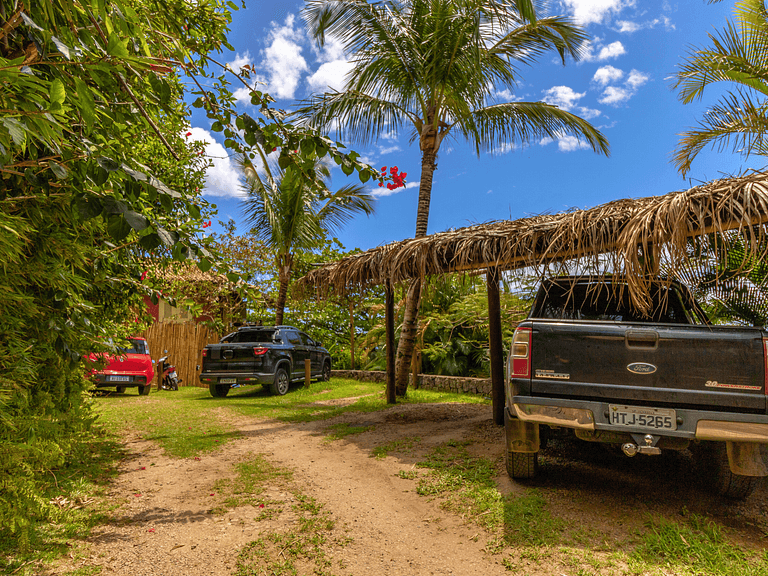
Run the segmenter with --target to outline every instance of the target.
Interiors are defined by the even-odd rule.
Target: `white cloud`
[[[577,114],[584,119],[589,120],[599,117],[602,113],[600,110],[592,109],[585,107],[578,107],[576,110]]]
[[[355,66],[345,59],[325,63],[320,66],[316,72],[307,78],[308,83],[313,91],[326,92],[333,90],[342,91],[346,83],[346,75]]]
[[[207,169],[203,194],[210,196],[241,198],[245,196],[242,187],[242,183],[239,172],[224,146],[215,141],[210,132],[200,128],[193,127],[189,130],[192,134],[190,140],[205,142],[205,151],[204,156],[212,160],[213,165]]]
[[[630,99],[632,95],[632,91],[626,88],[614,86],[609,86],[605,88],[601,97],[598,101],[603,104],[616,106]]]
[[[419,181],[405,183],[405,187],[398,188],[393,190],[386,189],[386,184],[382,187],[378,187],[373,188],[370,192],[373,196],[378,198],[383,197],[389,196],[400,193],[401,191],[409,189],[418,188],[419,186]]]
[[[579,25],[600,24],[610,20],[613,16],[617,15],[625,8],[634,6],[635,0],[562,0],[562,3],[567,7],[568,11]]]
[[[619,40],[606,45],[596,38],[594,41],[589,41],[585,44],[584,51],[581,61],[588,62],[599,62],[617,58],[622,55],[626,54],[626,50],[624,46]]]
[[[574,108],[579,99],[581,99],[587,93],[580,93],[576,92],[571,88],[567,86],[556,86],[543,91],[544,95],[543,102],[557,106],[567,111]]]
[[[241,69],[246,66],[253,66],[254,63],[249,51],[246,51],[244,54],[236,53],[234,61],[227,63],[227,67],[233,70],[234,72],[239,73]]]
[[[401,151],[401,147],[398,145],[392,145],[394,146],[384,147],[380,147],[378,151],[379,155],[385,155],[390,153],[395,152]]]
[[[645,84],[650,78],[647,74],[642,73],[637,70],[633,69],[630,73],[625,84],[633,89],[636,89]]]
[[[662,17],[643,22],[637,22],[625,20],[620,20],[616,22],[617,26],[617,31],[621,33],[630,33],[630,34],[642,29],[652,29],[661,25],[667,30],[675,30],[675,26],[667,16],[662,16]]]
[[[267,72],[267,90],[274,98],[292,99],[299,84],[302,74],[309,70],[308,65],[302,55],[302,46],[298,43],[305,39],[300,28],[294,27],[295,15],[291,14],[286,17],[283,27],[273,22],[268,37],[269,45],[262,52],[264,59],[261,65]]]
[[[649,81],[650,76],[635,69],[631,70],[622,86],[606,86],[601,96],[598,101],[603,104],[617,106],[629,100],[637,91],[644,84]]]
[[[578,139],[577,137],[568,135],[570,136],[565,136],[558,139],[558,149],[562,152],[568,152],[585,149],[587,150],[591,149],[590,145],[586,142]]]
[[[540,145],[545,146],[557,141],[558,150],[562,152],[570,152],[584,149],[587,150],[591,149],[590,145],[587,142],[579,140],[576,136],[565,135],[567,136],[562,136],[555,139],[548,137],[542,138],[539,143]]]
[[[624,75],[624,71],[609,65],[598,68],[593,77],[593,80],[599,84],[604,86],[617,81],[621,79]]]

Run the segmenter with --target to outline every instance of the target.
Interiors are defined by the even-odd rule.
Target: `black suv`
[[[273,394],[283,395],[287,393],[291,382],[305,380],[305,360],[310,360],[312,378],[329,381],[331,370],[331,358],[329,352],[306,334],[291,326],[258,326],[246,325],[222,338],[219,343],[206,346],[202,352],[202,369],[199,379],[202,384],[207,384],[213,397],[225,397],[231,388],[249,384],[260,384],[271,389]]]

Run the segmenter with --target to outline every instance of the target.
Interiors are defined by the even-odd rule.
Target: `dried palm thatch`
[[[649,279],[662,268],[670,278],[691,266],[692,256],[706,252],[712,241],[692,241],[734,230],[743,235],[745,245],[757,255],[767,231],[764,226],[768,221],[768,174],[753,172],[741,176],[718,180],[661,196],[617,200],[586,210],[575,210],[553,215],[544,215],[509,221],[496,221],[388,244],[343,259],[314,270],[299,281],[301,287],[341,293],[352,287],[405,281],[412,278],[458,271],[479,270],[494,266],[504,270],[544,275],[566,266],[569,271],[588,270],[593,274],[611,273],[627,282],[632,301],[640,309],[647,309]]]

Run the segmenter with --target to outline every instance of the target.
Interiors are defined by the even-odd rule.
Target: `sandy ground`
[[[605,555],[622,546],[650,515],[708,514],[730,527],[735,538],[747,547],[762,548],[767,528],[768,495],[763,487],[742,504],[716,498],[701,487],[684,453],[629,459],[585,443],[557,443],[544,451],[542,477],[526,485],[510,481],[503,469],[503,429],[491,423],[491,407],[466,405],[400,405],[384,411],[367,414],[348,413],[331,421],[297,424],[243,418],[237,421],[242,437],[199,459],[170,459],[155,445],[136,437],[126,439],[129,455],[110,491],[110,498],[117,506],[113,523],[97,528],[83,550],[50,574],[61,574],[78,567],[100,567],[101,574],[123,576],[222,576],[234,573],[238,552],[261,534],[294,524],[295,516],[289,505],[294,496],[280,481],[266,490],[265,499],[286,502],[279,512],[263,519],[264,509],[249,504],[221,513],[211,513],[223,501],[215,486],[217,479],[234,477],[233,467],[249,455],[262,454],[273,464],[293,470],[293,485],[322,504],[335,521],[334,538],[345,543],[329,550],[332,574],[365,576],[454,574],[467,576],[509,574],[501,560],[512,557],[527,575],[577,575],[579,569],[556,554],[527,559],[515,552],[494,553],[487,548],[490,537],[469,518],[440,508],[440,501],[417,495],[415,480],[399,477],[399,471],[410,470],[433,448],[450,440],[473,439],[472,451],[498,464],[497,484],[502,494],[523,494],[532,486],[545,494],[549,510],[571,526],[602,534]],[[413,450],[372,459],[371,450],[394,440],[421,437]],[[372,427],[369,431],[331,442],[325,439],[329,425],[341,423]],[[620,564],[609,570],[589,573],[624,573]]]

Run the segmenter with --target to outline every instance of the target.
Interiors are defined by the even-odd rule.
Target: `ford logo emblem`
[[[657,367],[651,364],[647,363],[634,363],[627,365],[627,370],[633,373],[638,374],[651,374],[657,371]]]

